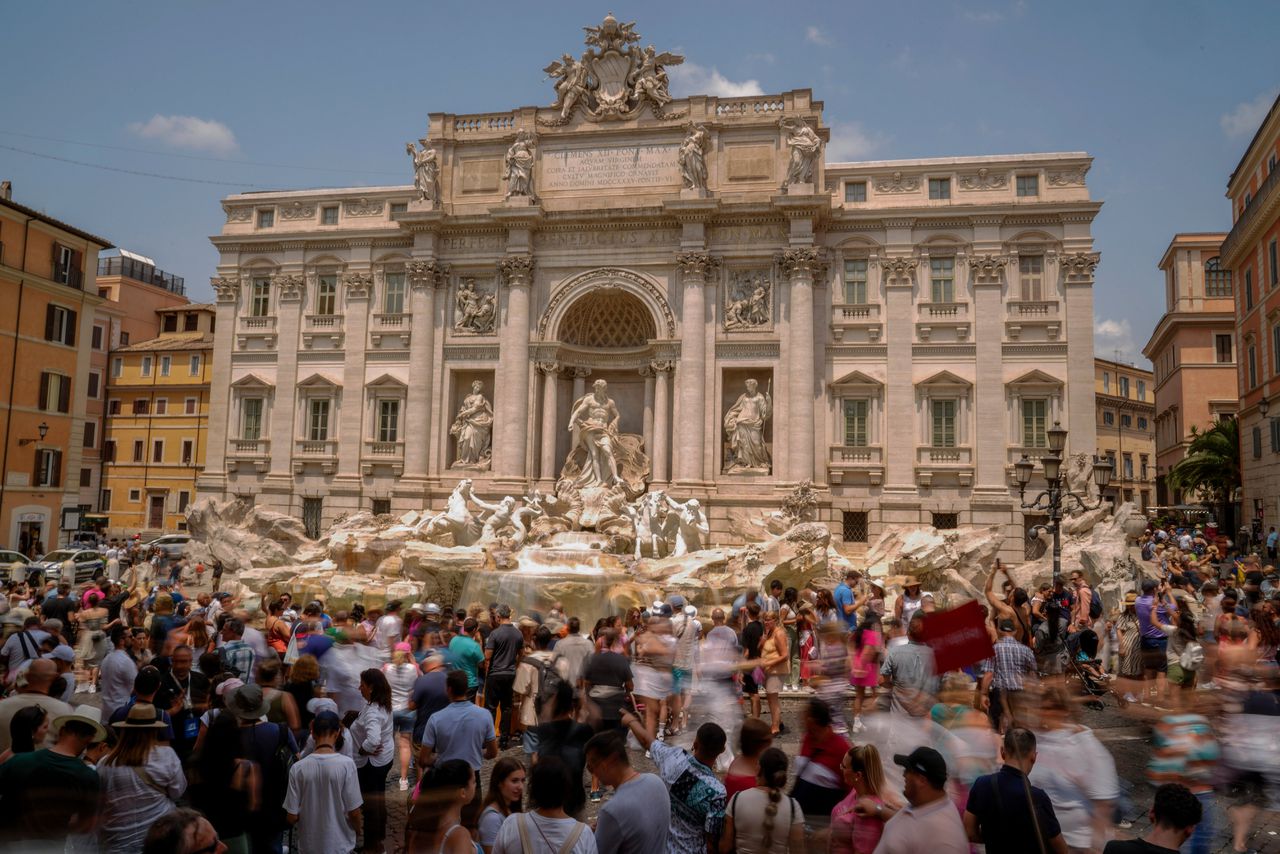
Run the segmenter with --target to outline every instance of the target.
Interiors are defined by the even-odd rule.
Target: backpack
[[[1091,620],[1097,620],[1103,615],[1103,604],[1100,595],[1096,589],[1091,590],[1091,599],[1089,607],[1089,616]]]
[[[555,665],[558,658],[553,657],[548,662],[530,658],[528,662],[535,668],[538,674],[538,688],[534,698],[535,709],[541,717],[544,707],[550,709],[553,703],[559,687],[563,680]]]
[[[1196,671],[1203,664],[1205,656],[1203,648],[1201,644],[1192,640],[1184,648],[1179,658],[1179,666],[1185,671]]]

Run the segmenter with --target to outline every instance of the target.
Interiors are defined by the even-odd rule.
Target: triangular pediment
[[[315,373],[296,383],[297,388],[309,388],[316,389],[325,388],[336,389],[341,388],[341,384],[330,378],[320,373]]]
[[[916,385],[924,387],[935,386],[945,386],[949,387],[962,386],[968,387],[972,385],[971,382],[950,372],[943,370]]]
[[[831,388],[850,387],[871,387],[882,388],[884,383],[860,371],[854,370],[831,383]]]
[[[371,381],[366,384],[366,388],[377,389],[407,389],[407,384],[395,376],[388,374],[383,374],[376,379]]]
[[[274,386],[259,376],[251,373],[232,383],[230,387],[239,389],[256,388],[273,388]]]
[[[1037,369],[1035,369],[1024,374],[1015,379],[1008,382],[1007,384],[1012,386],[1023,385],[1047,385],[1060,386],[1064,384],[1062,380]]]

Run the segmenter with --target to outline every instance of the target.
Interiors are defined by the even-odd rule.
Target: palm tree
[[[1241,483],[1239,432],[1238,422],[1233,418],[1222,418],[1203,432],[1193,425],[1187,456],[1172,467],[1168,476],[1168,484],[1171,489],[1197,495],[1206,504],[1221,508],[1219,518],[1227,532],[1231,530],[1229,516],[1232,497]]]

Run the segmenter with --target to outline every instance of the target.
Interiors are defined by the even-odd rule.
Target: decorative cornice
[[[960,190],[967,191],[1002,189],[1008,187],[1008,176],[1006,172],[999,172],[993,173],[986,168],[979,168],[976,173],[958,175],[958,185]]]
[[[907,256],[895,256],[877,259],[887,283],[910,284],[912,276],[918,267],[918,259]]]
[[[304,287],[304,280],[301,275],[293,274],[277,274],[272,281],[279,289],[281,300],[293,301],[301,299]]]
[[[1100,254],[1095,252],[1076,252],[1078,253],[1063,254],[1060,259],[1060,263],[1065,276],[1068,281],[1079,281],[1092,279],[1095,270],[1100,260]]]
[[[898,217],[896,218],[886,218],[883,222],[885,228],[913,228],[917,220],[913,217]]]
[[[377,216],[382,214],[384,208],[384,204],[382,200],[372,200],[362,197],[361,199],[346,202],[344,208],[346,216],[359,217]]]
[[[510,255],[503,258],[497,264],[499,273],[503,281],[510,287],[514,287],[528,285],[534,268],[534,259],[532,255],[526,254]]]
[[[1090,166],[1086,164],[1073,169],[1058,171],[1051,171],[1047,173],[1047,182],[1050,187],[1084,186],[1086,182],[1085,178]]]
[[[225,206],[224,210],[226,214],[226,222],[230,223],[235,222],[251,222],[254,208],[251,206]]]
[[[424,289],[428,287],[440,288],[446,284],[451,265],[435,260],[427,261],[411,261],[406,264],[406,272],[413,288],[418,289]]]
[[[279,212],[282,220],[297,220],[310,219],[315,217],[316,206],[312,203],[305,204],[300,201],[294,201],[291,205],[280,205]]]
[[[900,171],[895,171],[889,176],[877,178],[874,183],[874,188],[877,193],[892,194],[908,193],[918,191],[921,185],[921,178],[917,175],[905,175]]]
[[[346,286],[346,295],[348,299],[368,299],[373,285],[373,277],[366,273],[352,272],[344,275],[343,281]]]
[[[709,253],[700,251],[685,251],[677,254],[676,263],[682,275],[688,279],[706,279],[711,276],[720,264],[719,258]]]
[[[972,255],[969,259],[970,273],[975,283],[998,283],[1002,272],[1011,259],[1006,255],[982,254],[980,255]]]
[[[825,267],[827,258],[824,248],[813,246],[806,247],[795,247],[784,250],[775,255],[775,259],[786,275],[793,280],[807,278],[811,279],[819,275]]]
[[[214,289],[216,297],[216,301],[220,303],[234,302],[237,300],[240,288],[240,280],[237,278],[229,278],[213,277],[210,281],[211,285]]]

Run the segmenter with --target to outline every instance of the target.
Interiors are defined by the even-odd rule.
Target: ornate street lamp
[[[1019,488],[1019,499],[1024,510],[1048,511],[1049,524],[1035,526],[1029,534],[1038,536],[1040,532],[1051,531],[1053,536],[1053,579],[1055,584],[1061,582],[1061,559],[1060,522],[1065,508],[1073,505],[1082,512],[1100,508],[1104,501],[1101,494],[1097,503],[1090,506],[1084,497],[1069,491],[1064,483],[1062,463],[1068,431],[1057,422],[1047,432],[1048,453],[1040,459],[1047,487],[1029,502],[1025,500],[1025,491],[1035,470],[1035,463],[1024,454],[1014,465],[1014,475]],[[1113,473],[1113,463],[1108,459],[1094,455],[1092,479],[1101,490],[1109,484]]]

